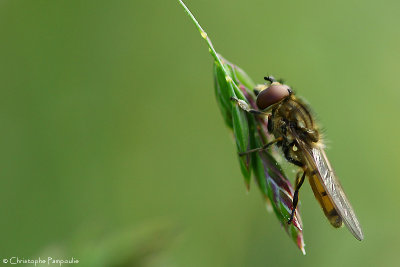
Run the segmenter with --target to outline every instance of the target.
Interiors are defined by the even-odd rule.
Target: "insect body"
[[[301,168],[296,177],[295,190],[293,198],[293,209],[288,223],[291,224],[298,202],[298,192],[303,183],[306,176],[307,176],[315,196],[322,208],[327,218],[334,227],[338,228],[344,223],[354,236],[359,240],[363,240],[363,234],[357,218],[326,156],[318,128],[306,104],[296,97],[292,91],[288,86],[275,81],[274,77],[264,77],[270,84],[267,88],[259,92],[255,90],[258,94],[256,103],[259,110],[253,110],[244,104],[239,102],[240,106],[247,111],[252,113],[264,115],[268,114],[268,131],[274,135],[275,139],[260,148],[253,149],[241,154],[245,154],[263,150],[273,144],[275,144],[282,149],[285,158],[291,163]]]

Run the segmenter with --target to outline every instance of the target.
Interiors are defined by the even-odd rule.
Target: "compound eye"
[[[256,103],[258,108],[262,110],[266,109],[267,108],[272,105],[277,103],[289,95],[290,88],[286,85],[283,85],[279,83],[273,83],[266,89],[260,92],[257,97]]]

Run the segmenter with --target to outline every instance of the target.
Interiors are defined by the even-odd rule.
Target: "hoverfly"
[[[246,102],[233,98],[233,100],[237,101],[241,108],[251,113],[261,115],[266,115],[268,131],[274,135],[275,139],[262,147],[249,150],[239,155],[265,150],[274,143],[281,148],[284,156],[287,161],[299,167],[300,169],[296,176],[295,189],[293,200],[293,207],[288,224],[292,222],[297,207],[299,191],[307,175],[314,194],[329,221],[333,227],[338,228],[344,223],[357,240],[363,240],[363,235],[360,224],[328,160],[324,151],[324,146],[317,126],[309,109],[305,103],[296,97],[290,87],[282,83],[276,81],[273,77],[263,77],[269,84],[258,86],[253,90],[257,96],[256,104],[259,110],[250,109]]]

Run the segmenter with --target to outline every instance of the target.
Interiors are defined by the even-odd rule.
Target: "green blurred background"
[[[222,120],[214,97],[212,73],[212,59],[203,40],[177,1],[33,1],[1,0],[0,5],[0,149],[0,238],[0,257],[75,256],[82,266],[243,266],[395,266],[399,259],[398,175],[399,121],[400,18],[398,1],[185,1],[210,36],[218,52],[241,67],[259,83],[267,73],[283,79],[311,104],[324,128],[329,148],[327,152],[356,211],[363,227],[365,240],[359,243],[346,229],[334,230],[326,220],[308,185],[304,186],[300,196],[307,255],[303,256],[280,226],[274,214],[268,213],[256,186],[247,195],[235,153],[235,146]]]

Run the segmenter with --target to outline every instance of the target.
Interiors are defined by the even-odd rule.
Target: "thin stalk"
[[[180,5],[182,6],[193,22],[199,31],[203,39],[205,39],[208,45],[210,53],[213,57],[218,63],[222,69],[225,75],[225,78],[228,83],[232,88],[233,92],[233,94],[235,94],[234,92],[240,92],[240,90],[236,84],[233,81],[228,72],[225,68],[224,65],[221,60],[214,48],[210,38],[209,38],[207,34],[203,29],[194,16],[188,8],[183,2],[182,0],[179,0]]]

